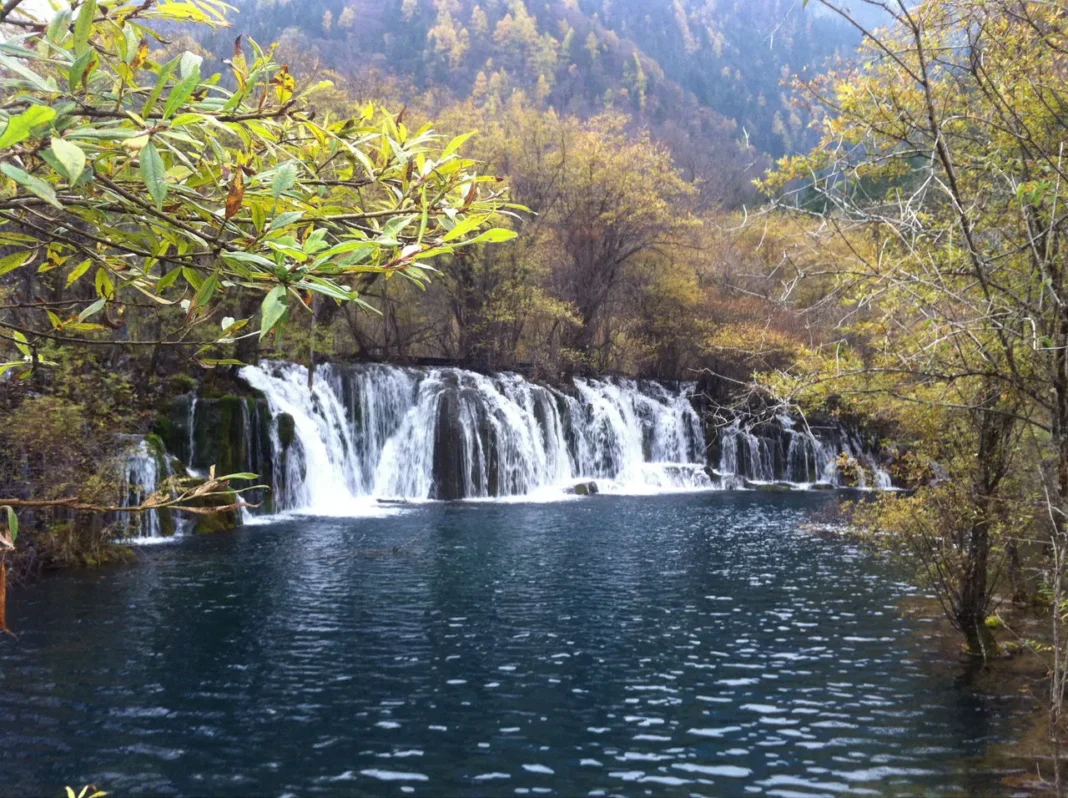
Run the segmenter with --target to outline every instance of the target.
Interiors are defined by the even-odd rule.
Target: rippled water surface
[[[41,793],[65,784],[93,782],[116,793],[163,794],[511,795],[515,794],[768,795],[977,793],[990,789],[977,764],[988,743],[1003,741],[1008,725],[987,701],[954,684],[955,671],[922,647],[896,607],[905,590],[878,563],[841,543],[815,539],[796,530],[807,513],[829,497],[706,494],[651,498],[600,497],[558,504],[469,504],[420,507],[380,520],[299,519],[145,550],[143,566],[48,579],[14,595],[11,618],[23,637],[0,645],[0,794]],[[418,537],[402,554],[369,553]]]

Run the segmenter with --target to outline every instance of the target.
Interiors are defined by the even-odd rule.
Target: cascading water
[[[148,439],[142,438],[127,448],[121,463],[120,492],[121,505],[127,507],[138,507],[163,486],[165,481],[176,474],[170,458],[157,441],[153,445]],[[185,534],[192,526],[189,518],[165,508],[140,512],[123,511],[116,514],[115,520],[121,537],[130,541],[149,542]]]
[[[241,369],[241,377],[265,396],[272,414],[271,437],[276,509],[310,509],[323,513],[344,513],[366,499],[443,499],[523,496],[583,479],[599,479],[609,491],[709,488],[713,485],[704,470],[704,443],[700,419],[690,403],[692,384],[673,391],[660,384],[631,381],[576,380],[574,394],[531,383],[514,373],[488,376],[458,369],[412,369],[390,366],[318,366],[311,391],[305,366],[271,362]],[[293,435],[282,435],[284,425]]]
[[[188,437],[187,442],[187,454],[186,461],[191,467],[195,460],[196,451],[195,440],[196,411],[198,396],[194,391],[189,398],[189,406],[187,420]]]
[[[704,442],[700,420],[690,401],[693,385],[674,393],[658,383],[639,384],[631,379],[612,382],[576,380],[575,385],[584,401],[586,422],[578,432],[585,444],[577,448],[590,459],[576,464],[579,474],[617,480],[622,483],[662,488],[707,488],[713,485],[701,465],[704,461]]]
[[[816,437],[806,424],[803,430],[797,430],[795,421],[788,416],[782,415],[777,418],[788,440],[785,462],[785,480],[794,483],[810,483],[821,482],[838,485],[838,477],[835,452],[829,444]]]
[[[750,429],[742,427],[740,420],[736,420],[729,426],[720,432],[720,471],[726,474],[742,476],[758,481],[773,481],[775,477],[774,460],[770,444],[767,440],[754,434]]]
[[[825,437],[818,436],[806,425],[801,429],[793,418],[782,414],[773,421],[747,427],[738,418],[719,431],[719,471],[758,483],[779,481],[800,485],[820,484],[842,488],[847,484],[839,467],[840,456],[853,465],[850,469],[855,487],[888,490],[893,488],[890,476],[856,437],[839,425],[822,430]]]
[[[135,507],[140,505],[157,490],[161,477],[159,459],[143,438],[126,452],[122,465],[120,493],[123,507]],[[118,513],[118,525],[125,538],[157,538],[161,536],[161,524],[158,510],[151,510],[143,513],[124,512]]]

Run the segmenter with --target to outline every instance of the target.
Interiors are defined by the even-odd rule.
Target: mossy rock
[[[202,514],[198,513],[193,515],[194,521],[193,534],[214,534],[231,530],[242,526],[240,510],[236,509],[229,509],[209,514]],[[239,501],[238,494],[232,491],[225,491],[217,495],[199,498],[190,502],[191,506],[204,508],[209,507],[226,507]]]
[[[835,485],[831,483],[823,482],[817,482],[811,485],[810,489],[816,491],[833,491],[837,489]]]
[[[570,495],[590,496],[599,494],[599,486],[593,481],[578,483],[565,491]]]
[[[197,520],[193,530],[194,534],[215,534],[232,530],[240,526],[241,522],[236,511],[227,511],[209,515],[196,515]]]
[[[156,457],[159,462],[161,469],[165,469],[166,465],[165,459],[166,455],[166,447],[163,438],[159,434],[151,433],[145,436],[145,441],[150,452]]]
[[[167,388],[171,394],[180,394],[189,393],[196,390],[199,386],[199,381],[194,377],[188,374],[182,373],[171,374],[166,380]]]
[[[173,442],[177,440],[177,431],[174,423],[168,416],[159,416],[154,421],[151,428],[151,435],[155,437],[165,444],[173,445]]]
[[[293,443],[296,437],[295,425],[295,421],[292,415],[287,413],[281,413],[276,417],[277,423],[277,432],[280,445],[284,449],[288,449]]]

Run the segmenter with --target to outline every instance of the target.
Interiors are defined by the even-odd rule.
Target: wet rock
[[[464,498],[464,448],[460,401],[455,389],[446,389],[440,397],[435,432],[433,462],[433,485],[431,491],[431,498],[444,501],[458,500]]]
[[[810,488],[811,490],[820,491],[833,491],[837,489],[835,485],[831,483],[825,482],[817,482],[812,484]]]
[[[568,495],[589,496],[599,494],[599,487],[595,481],[576,483],[565,491]]]
[[[706,466],[702,469],[712,482],[729,480],[736,475],[726,472],[720,471],[710,466]]]
[[[239,528],[242,524],[240,511],[236,509],[228,509],[208,514],[195,514],[196,521],[193,530],[195,534],[213,534]],[[239,501],[237,494],[233,492],[225,492],[217,496],[206,499],[194,504],[198,504],[203,507],[224,507],[235,503]]]
[[[279,443],[283,450],[288,449],[293,443],[295,439],[295,420],[291,414],[282,412],[277,415],[277,431]]]

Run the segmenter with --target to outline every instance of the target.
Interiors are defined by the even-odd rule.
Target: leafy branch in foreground
[[[444,143],[428,126],[412,132],[397,118],[369,104],[355,119],[318,119],[305,100],[325,82],[298,91],[297,78],[266,49],[236,37],[228,74],[203,74],[204,59],[189,51],[166,58],[154,25],[178,22],[221,26],[229,7],[215,0],[141,0],[104,6],[90,0],[38,21],[16,1],[5,5],[2,21],[16,30],[0,44],[0,125],[0,276],[19,270],[62,270],[66,288],[85,291],[93,300],[75,311],[28,301],[0,321],[20,355],[0,366],[26,378],[40,365],[36,349],[45,338],[85,342],[120,327],[122,304],[131,297],[182,309],[186,326],[209,315],[226,296],[248,291],[261,295],[259,335],[263,337],[298,307],[310,308],[313,296],[361,304],[359,281],[369,275],[401,275],[422,286],[433,272],[432,259],[472,244],[504,241],[514,236],[511,230],[489,227],[505,208],[495,177],[478,174],[477,164],[459,154],[467,134]],[[213,343],[230,344],[250,319],[228,323]],[[205,367],[233,362],[209,356],[208,347],[197,352]],[[161,342],[185,340],[176,333]]]

